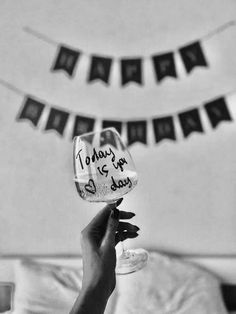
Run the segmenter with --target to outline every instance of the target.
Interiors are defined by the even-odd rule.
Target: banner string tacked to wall
[[[23,97],[22,105],[16,117],[16,121],[29,121],[34,128],[39,128],[39,122],[43,114],[46,116],[43,123],[40,128],[44,131],[54,131],[62,137],[65,135],[65,130],[68,124],[72,124],[70,128],[71,132],[69,136],[71,140],[76,136],[89,132],[94,131],[96,123],[100,122],[100,128],[114,127],[121,135],[125,137],[126,141],[129,146],[137,142],[148,144],[148,132],[152,132],[154,136],[154,140],[156,144],[164,140],[168,140],[177,141],[177,128],[181,129],[182,137],[187,139],[193,132],[201,133],[205,133],[202,120],[203,111],[207,118],[209,124],[213,129],[217,128],[220,123],[224,121],[234,121],[229,109],[226,97],[233,94],[236,94],[235,90],[224,95],[205,102],[199,106],[179,112],[172,113],[165,116],[155,116],[148,118],[127,120],[107,119],[101,119],[97,117],[72,112],[59,107],[50,105],[49,103],[34,96],[28,94],[20,90],[16,87],[5,81],[0,78],[0,85],[2,85]],[[123,134],[125,129],[126,134]],[[147,128],[149,124],[151,127]]]
[[[87,82],[91,83],[95,81],[100,81],[108,85],[110,84],[110,75],[113,63],[118,61],[120,65],[121,86],[124,86],[131,82],[141,85],[144,85],[143,74],[143,60],[149,58],[152,62],[154,70],[156,81],[158,84],[167,77],[178,78],[175,59],[177,53],[179,54],[184,66],[186,73],[189,74],[197,67],[209,67],[209,63],[205,56],[202,46],[202,43],[210,39],[214,36],[236,25],[236,21],[232,20],[218,27],[199,39],[183,45],[173,50],[159,53],[155,53],[147,57],[117,57],[113,56],[109,57],[95,53],[87,53],[80,49],[72,48],[68,45],[62,44],[35,30],[29,27],[24,27],[24,31],[49,44],[57,47],[56,56],[51,68],[51,72],[62,71],[67,74],[70,78],[74,77],[76,71],[75,70],[81,56],[81,55],[85,55],[89,57],[90,61],[87,78]]]

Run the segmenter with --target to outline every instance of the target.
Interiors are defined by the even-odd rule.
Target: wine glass
[[[101,202],[114,203],[120,198],[132,190],[137,185],[138,177],[133,160],[127,148],[122,141],[118,132],[113,128],[107,128],[100,131],[87,133],[75,137],[73,141],[73,156],[74,178],[77,190],[81,198],[90,202]],[[122,248],[122,253],[117,259],[116,274],[125,274],[137,271],[146,265],[148,258],[148,253],[143,249],[125,250],[121,240]]]

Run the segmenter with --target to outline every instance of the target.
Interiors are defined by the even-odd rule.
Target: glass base
[[[116,274],[120,275],[127,274],[138,271],[139,270],[146,266],[148,259],[148,253],[146,250],[139,248],[141,249],[137,249],[127,250],[123,251],[121,255],[118,258],[117,256]]]

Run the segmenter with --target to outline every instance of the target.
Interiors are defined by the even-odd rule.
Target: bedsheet
[[[223,303],[219,287],[220,282],[217,277],[205,270],[183,260],[158,253],[152,252],[147,265],[144,269],[132,274],[117,277],[117,286],[110,300],[106,310],[106,314],[170,314],[225,314],[227,313]],[[76,267],[60,266],[51,265],[28,260],[18,263],[16,270],[16,282],[15,307],[14,314],[50,314],[55,313],[60,314],[69,312],[73,302],[80,290],[82,277],[81,269],[82,263],[77,263]],[[62,303],[58,309],[57,298]]]

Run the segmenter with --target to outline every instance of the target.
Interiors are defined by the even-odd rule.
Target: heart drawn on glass
[[[94,182],[93,179],[89,179],[88,183],[85,185],[85,190],[90,193],[93,194],[97,193],[96,192],[96,187]]]

